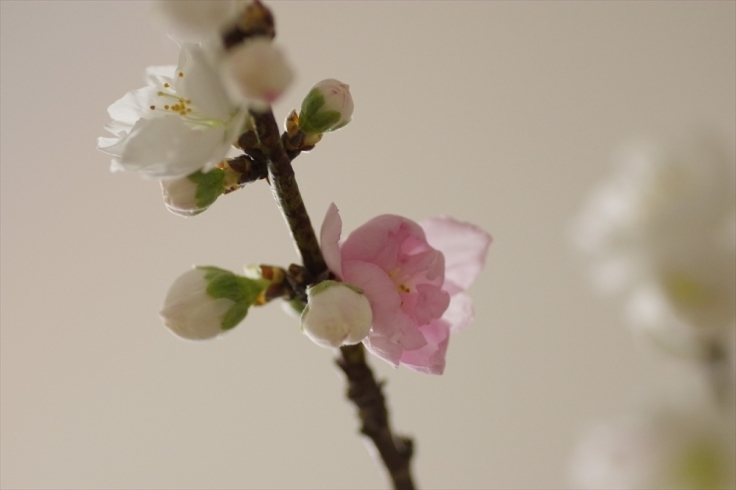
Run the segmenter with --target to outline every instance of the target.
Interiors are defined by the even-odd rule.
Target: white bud
[[[214,338],[222,332],[223,319],[225,315],[234,305],[235,301],[225,298],[214,298],[207,293],[209,282],[206,278],[207,270],[195,268],[179,276],[170,287],[161,310],[160,315],[166,326],[175,334],[186,339],[199,340]]]
[[[167,31],[179,40],[196,42],[217,35],[236,21],[238,14],[243,11],[248,2],[241,0],[158,0],[153,3],[154,13]]]
[[[279,98],[291,83],[294,77],[293,72],[282,51],[274,46],[270,38],[264,37],[258,37],[247,41],[229,51],[223,60],[222,73],[228,91],[233,100],[240,102],[246,102],[255,110],[264,110],[272,103]]]
[[[227,173],[221,169],[216,168],[204,173],[200,171],[183,178],[173,179],[165,179],[160,181],[164,202],[168,210],[174,214],[185,217],[189,217],[199,214],[207,209],[225,190]]]
[[[338,347],[342,345],[360,343],[368,334],[372,321],[371,305],[360,289],[348,284],[334,281],[325,281],[307,290],[308,303],[301,316],[302,331],[315,343],[323,347]]]
[[[306,134],[319,134],[339,129],[348,124],[351,120],[354,109],[354,104],[348,85],[335,79],[326,79],[314,85],[302,103],[299,119],[299,126]]]
[[[201,208],[196,205],[196,197],[197,185],[186,177],[177,179],[163,180],[160,181],[164,202],[168,210],[174,214],[185,217],[193,216],[202,212],[207,208]]]

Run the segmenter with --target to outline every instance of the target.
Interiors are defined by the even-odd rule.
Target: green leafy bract
[[[233,328],[243,320],[247,314],[248,310],[255,302],[258,297],[270,282],[262,279],[253,279],[237,275],[227,270],[212,266],[199,266],[198,268],[205,271],[205,278],[208,283],[206,291],[209,296],[216,299],[225,298],[235,302],[223,317],[221,325],[223,330],[228,330]]]
[[[198,171],[188,176],[189,180],[197,184],[195,196],[195,200],[197,207],[203,209],[209,207],[224,191],[223,183],[225,176],[225,172],[219,168],[215,168],[206,173]]]

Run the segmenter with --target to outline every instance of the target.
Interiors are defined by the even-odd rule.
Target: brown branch
[[[372,440],[389,474],[396,490],[409,490],[415,488],[410,473],[410,463],[413,452],[413,443],[411,439],[394,435],[391,430],[384,396],[381,389],[382,383],[377,382],[366,362],[363,344],[342,347],[337,363],[348,379],[348,398],[357,406],[362,425],[361,432]],[[282,139],[272,111],[252,113],[262,153],[269,159],[267,163],[269,179],[274,197],[284,216],[303,261],[304,266],[313,284],[327,278],[329,273],[310,220],[297,185],[290,157],[294,158],[300,153],[291,149],[288,153],[284,146],[286,138]]]
[[[268,172],[273,195],[286,220],[293,239],[301,255],[304,267],[315,279],[327,272],[327,267],[323,257],[313,228],[298,187],[290,160],[282,144],[280,132],[272,111],[268,110],[264,112],[252,112],[253,119],[255,124],[263,152],[268,158]]]
[[[410,470],[410,463],[413,453],[413,439],[394,435],[391,430],[384,396],[382,392],[382,382],[377,382],[365,360],[365,351],[361,344],[340,347],[341,356],[336,361],[337,365],[341,368],[348,378],[348,389],[347,396],[358,408],[362,425],[361,432],[372,440],[377,449],[393,483],[394,488],[398,490],[411,490],[415,489]]]

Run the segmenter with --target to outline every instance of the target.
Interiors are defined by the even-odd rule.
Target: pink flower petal
[[[404,350],[399,361],[412,369],[423,373],[440,375],[444,372],[446,351],[449,343],[450,327],[445,321],[435,321],[426,326],[422,327],[422,332],[428,344],[419,349],[413,350]]]
[[[394,269],[400,253],[402,242],[409,236],[418,236],[424,239],[424,232],[415,222],[399,216],[385,214],[372,219],[351,233],[342,246],[343,260],[357,260],[374,263],[387,271]]]
[[[414,284],[419,281],[424,282],[428,282],[441,287],[444,282],[444,275],[445,263],[443,254],[439,251],[430,249],[402,259],[399,265],[402,276],[410,278],[410,283]]]
[[[398,368],[403,350],[399,345],[395,344],[380,336],[370,336],[363,341],[366,348],[373,354],[391,364],[394,368]]]
[[[459,221],[447,216],[443,216],[422,221],[421,225],[425,232],[430,245],[443,253],[445,257],[445,289],[451,294],[467,290],[479,275],[485,264],[488,249],[492,240],[491,236],[481,229],[469,223]]]
[[[445,291],[438,287],[425,284],[419,284],[416,288],[417,301],[414,307],[414,315],[419,325],[424,325],[441,318],[448,307],[450,300],[450,295]]]
[[[459,293],[451,296],[449,306],[442,316],[442,320],[448,322],[451,327],[451,332],[454,334],[464,327],[470,324],[474,319],[474,311],[472,299],[467,295],[463,293]]]
[[[445,366],[445,356],[450,334],[469,324],[473,318],[473,305],[469,297],[460,293],[470,286],[483,268],[491,238],[488,234],[475,226],[446,217],[429,220],[420,225],[406,218],[393,215],[384,215],[374,218],[356,230],[340,246],[341,221],[334,203],[328,211],[321,232],[322,250],[329,267],[344,280],[362,289],[371,306],[373,318],[370,332],[364,340],[367,349],[396,367],[402,363],[417,371],[432,374],[442,374]]]
[[[342,226],[341,218],[338,209],[334,203],[331,203],[328,209],[320,231],[320,235],[321,249],[325,260],[328,267],[334,274],[340,278],[342,277],[341,256],[339,242]]]
[[[382,215],[371,220],[351,233],[342,246],[342,253],[345,260],[356,260],[373,263],[381,267],[385,272],[394,268],[399,250],[400,243],[397,238],[403,219],[397,216],[389,215]]]

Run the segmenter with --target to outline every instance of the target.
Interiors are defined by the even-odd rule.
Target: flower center
[[[163,85],[164,90],[157,91],[158,99],[160,102],[149,107],[150,111],[162,111],[166,113],[178,115],[186,122],[193,126],[204,129],[218,127],[227,125],[229,121],[225,121],[210,117],[198,111],[191,99],[185,98],[178,95],[168,82]],[[180,79],[184,77],[184,73],[180,71],[177,75]]]
[[[411,293],[411,287],[406,283],[408,283],[407,279],[403,273],[398,269],[394,269],[388,273],[389,278],[394,282],[396,288],[399,293]]]

